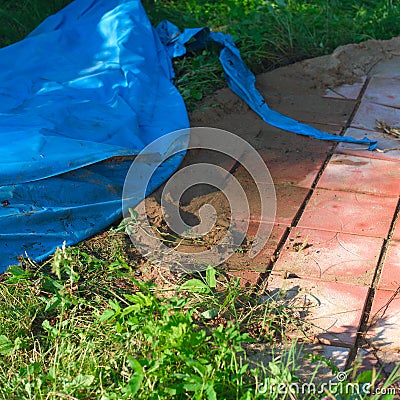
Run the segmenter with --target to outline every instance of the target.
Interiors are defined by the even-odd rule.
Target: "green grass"
[[[280,395],[275,389],[278,385],[298,382],[301,357],[297,347],[292,346],[263,365],[255,365],[246,353],[248,341],[263,343],[273,350],[279,342],[288,341],[285,333],[288,327],[301,327],[302,323],[293,305],[273,299],[260,303],[254,289],[241,289],[235,280],[227,280],[211,269],[203,276],[184,277],[183,281],[169,291],[137,280],[134,262],[128,258],[119,240],[110,233],[111,241],[99,241],[93,255],[89,255],[80,248],[58,250],[50,261],[40,266],[28,262],[22,267],[14,267],[0,278],[0,399],[9,399],[267,399],[299,398],[293,395]],[[206,26],[232,35],[241,51],[246,64],[256,73],[307,58],[329,53],[337,46],[372,38],[387,39],[399,34],[400,3],[394,1],[372,0],[261,1],[251,0],[229,0],[222,2],[208,0],[156,1],[145,0],[144,4],[154,24],[166,18],[182,27]],[[175,61],[177,85],[191,110],[205,95],[225,85],[216,49],[209,48]],[[0,0],[0,45],[5,46],[22,39],[47,16],[68,4],[69,0]],[[370,371],[356,379],[375,383],[377,379]],[[333,366],[329,360],[315,358],[315,371],[320,363]],[[398,370],[383,384],[389,387],[397,378]],[[378,396],[369,395],[358,398],[378,399]]]
[[[205,275],[186,277],[169,294],[148,282],[140,282],[135,277],[135,270],[122,260],[111,263],[97,259],[76,248],[60,248],[50,261],[40,266],[27,261],[26,268],[13,267],[1,277],[0,285],[0,398],[9,400],[48,399],[242,399],[321,399],[318,394],[297,395],[292,393],[278,393],[277,387],[305,384],[299,374],[303,356],[299,348],[286,337],[285,328],[302,323],[292,304],[268,297],[261,304],[252,291],[240,288],[237,281],[225,279],[212,268],[208,269]],[[398,369],[384,382],[371,371],[352,377],[352,382],[370,382],[387,388],[399,379]],[[273,354],[262,363],[254,361],[249,355],[247,345],[253,342],[263,343]],[[312,355],[314,373],[307,383],[312,383],[322,365],[338,372],[331,360]],[[379,399],[372,394],[356,397],[343,396],[336,399]]]
[[[59,398],[100,399],[222,399],[253,399],[264,398],[259,391],[257,381],[265,380],[268,391],[276,382],[296,382],[296,351],[294,347],[262,368],[251,368],[244,347],[245,343],[255,341],[246,330],[256,322],[268,324],[268,337],[282,338],[282,324],[290,321],[291,309],[272,300],[261,305],[235,282],[228,282],[226,289],[216,291],[218,277],[211,268],[206,276],[186,280],[171,298],[151,284],[137,281],[132,270],[122,262],[110,264],[91,257],[76,248],[58,250],[50,262],[40,267],[30,264],[27,269],[13,267],[4,275],[0,286],[0,399],[54,399]],[[270,399],[281,398],[271,393]],[[218,316],[220,323],[212,324]]]
[[[24,38],[28,34],[43,20],[48,16],[59,10],[71,2],[71,0],[0,0],[0,45],[3,46],[9,45]]]
[[[330,53],[338,46],[350,43],[356,43],[369,39],[387,39],[400,35],[400,2],[391,0],[318,0],[314,1],[296,0],[229,0],[225,1],[207,0],[144,0],[143,4],[153,24],[157,24],[164,19],[168,19],[181,28],[207,26],[214,30],[231,34],[241,51],[244,61],[256,74],[300,60]],[[222,68],[219,63],[217,49],[211,48],[177,59],[174,63],[177,74],[176,83],[184,98],[189,110],[193,110],[204,96],[225,85]],[[8,45],[24,37],[47,16],[57,11],[72,1],[69,0],[0,0],[0,45]]]
[[[180,28],[189,27],[207,26],[214,30],[231,34],[240,50],[245,62],[253,72],[258,73],[301,60],[327,54],[333,51],[338,46],[350,43],[356,43],[369,39],[387,39],[400,35],[400,3],[396,1],[382,0],[322,0],[312,1],[296,0],[278,1],[237,0],[217,1],[203,0],[155,1],[145,0],[144,4],[153,23],[157,23],[164,19],[168,19]],[[190,111],[196,107],[200,98],[225,85],[222,69],[219,64],[216,49],[207,49],[195,55],[191,55],[175,62],[175,68],[177,72],[177,85],[183,95]]]

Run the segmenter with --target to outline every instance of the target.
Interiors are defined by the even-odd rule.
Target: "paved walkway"
[[[273,233],[263,253],[254,260],[243,259],[241,270],[231,272],[246,282],[264,285],[271,294],[284,288],[287,298],[296,298],[309,305],[307,319],[312,325],[312,332],[320,343],[324,344],[323,353],[335,356],[341,367],[348,367],[359,356],[365,366],[383,366],[388,373],[400,359],[400,221],[398,222],[400,186],[400,150],[381,152],[369,152],[357,145],[326,143],[283,133],[260,123],[259,127],[252,126],[247,138],[260,152],[271,172],[277,193],[278,209]],[[313,99],[314,108],[302,105],[305,95],[304,89],[293,89],[282,101],[279,83],[274,83],[272,72],[271,86],[265,90],[273,108],[333,133],[378,139],[380,150],[400,147],[400,140],[385,134],[376,128],[376,120],[381,120],[390,125],[400,125],[400,74],[395,65],[354,84],[327,89],[324,95]],[[245,181],[245,172],[240,167],[235,173],[237,180]],[[254,213],[250,228],[254,231],[257,227],[259,216]],[[247,111],[239,110],[238,120],[245,120]],[[212,124],[224,128],[224,121]],[[242,127],[242,136],[246,137],[246,128]],[[247,188],[246,193],[251,195],[251,189]],[[244,255],[234,254],[238,259]],[[259,134],[253,135],[258,128]]]

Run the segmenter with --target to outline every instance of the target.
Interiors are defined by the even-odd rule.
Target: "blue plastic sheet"
[[[366,144],[372,150],[377,144],[367,139],[357,140],[328,134],[284,116],[270,109],[254,85],[255,77],[246,67],[229,35],[210,32],[207,28],[187,29],[182,33],[171,23],[165,22],[153,29],[139,0],[77,0],[58,13],[48,18],[24,40],[0,50],[0,273],[16,262],[19,255],[28,256],[37,261],[44,259],[65,241],[67,245],[73,245],[107,227],[121,216],[121,196],[123,183],[133,157],[149,143],[167,133],[190,126],[183,100],[173,83],[172,58],[186,53],[185,43],[192,39],[188,46],[194,49],[203,47],[211,40],[221,45],[220,59],[226,73],[229,86],[253,108],[268,124],[297,133],[321,139]],[[152,178],[147,193],[153,191],[177,169],[183,156],[182,154],[163,163]]]
[[[153,140],[169,132],[189,126],[185,105],[178,91],[172,83],[173,73],[170,55],[150,23],[139,1],[106,0],[102,1],[78,0],[45,21],[23,41],[0,50],[0,184],[0,271],[17,262],[17,257],[24,254],[38,261],[48,256],[65,241],[68,245],[76,243],[107,227],[121,216],[121,196],[123,183],[132,160],[117,157],[134,156]],[[180,163],[182,157],[176,157],[161,166],[151,182],[149,192],[155,189],[173,173]]]

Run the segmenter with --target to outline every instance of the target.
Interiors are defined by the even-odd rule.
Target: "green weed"
[[[237,281],[226,279],[211,267],[202,274],[189,277],[175,288],[177,294],[165,299],[161,291],[150,283],[139,282],[135,277],[135,265],[126,255],[123,234],[112,231],[106,233],[107,239],[84,244],[74,249],[60,248],[50,261],[40,266],[27,262],[24,267],[12,267],[0,279],[0,399],[187,399],[271,399],[300,398],[293,393],[279,394],[276,389],[279,385],[299,382],[298,369],[301,364],[298,348],[293,346],[266,362],[255,365],[248,357],[247,347],[251,341],[262,342],[272,349],[285,340],[287,326],[296,326],[300,331],[302,323],[296,316],[296,308],[274,299],[266,299],[262,303],[252,291],[241,289]],[[242,53],[245,62],[256,73],[307,58],[329,53],[337,46],[372,38],[385,39],[399,35],[400,4],[389,0],[348,0],[284,1],[228,0],[223,2],[207,0],[145,0],[144,4],[153,24],[167,18],[182,28],[203,26],[232,35]],[[190,109],[194,109],[205,95],[225,85],[216,47],[210,47],[173,61],[177,74],[176,83]],[[70,0],[0,0],[0,45],[5,46],[22,39],[46,17],[68,4]],[[389,386],[398,380],[398,369],[383,384],[373,372],[350,376],[351,381]],[[335,369],[327,360],[315,358],[315,364],[321,363]],[[327,398],[349,398],[330,393]],[[363,393],[358,398],[377,398]]]
[[[245,293],[236,286],[217,295],[218,274],[210,267],[203,277],[190,279],[181,284],[178,291],[187,295],[176,295],[168,299],[164,298],[154,285],[137,281],[127,266],[118,267],[91,257],[80,250],[63,247],[57,250],[53,258],[42,266],[29,265],[27,269],[13,267],[1,278],[0,287],[0,398],[21,399],[77,398],[82,399],[155,399],[181,398],[210,399],[249,399],[264,398],[259,391],[257,382],[273,370],[275,375],[286,369],[295,377],[294,366],[281,361],[271,362],[267,367],[250,369],[244,344],[254,341],[248,330],[247,317],[240,311]],[[253,316],[264,316],[268,303],[254,307],[255,301],[247,301],[247,309],[254,308]]]
[[[166,18],[181,28],[206,26],[213,30],[231,34],[241,51],[244,60],[251,70],[258,73],[301,60],[330,53],[338,46],[350,43],[356,43],[369,39],[387,39],[399,35],[400,3],[390,0],[319,0],[313,1],[285,0],[230,0],[224,1],[198,0],[144,0],[143,4],[154,26]],[[218,50],[214,45],[201,51],[194,52],[174,61],[174,67],[176,71],[176,84],[183,96],[189,110],[196,108],[202,98],[225,85],[224,75],[218,60]],[[0,0],[0,46],[8,45],[22,39],[47,16],[57,11],[72,1],[70,0]]]

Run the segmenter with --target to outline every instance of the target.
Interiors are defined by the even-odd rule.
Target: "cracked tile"
[[[316,189],[309,201],[297,225],[300,227],[313,229],[356,234],[364,236],[379,237],[383,238],[387,237],[397,204],[397,198],[391,197],[380,197],[367,194],[337,191],[333,191],[322,189]]]
[[[293,228],[281,251],[278,260],[273,267],[273,271],[285,271],[290,274],[294,274],[304,278],[318,278],[324,280],[337,281],[359,285],[370,285],[374,275],[383,242],[382,239],[325,231],[297,228]]]
[[[279,298],[289,305],[296,306],[303,320],[307,323],[305,335],[310,340],[318,340],[323,344],[354,346],[369,288],[334,282],[329,282],[317,280],[292,278],[285,279],[273,273],[269,278],[267,288],[270,296]],[[304,333],[297,331],[296,337],[304,337]]]
[[[366,334],[366,340],[369,345],[376,349],[384,351],[393,351],[400,352],[400,337],[399,333],[400,329],[400,294],[396,292],[383,290],[376,290],[371,309],[369,321],[369,328]]]

